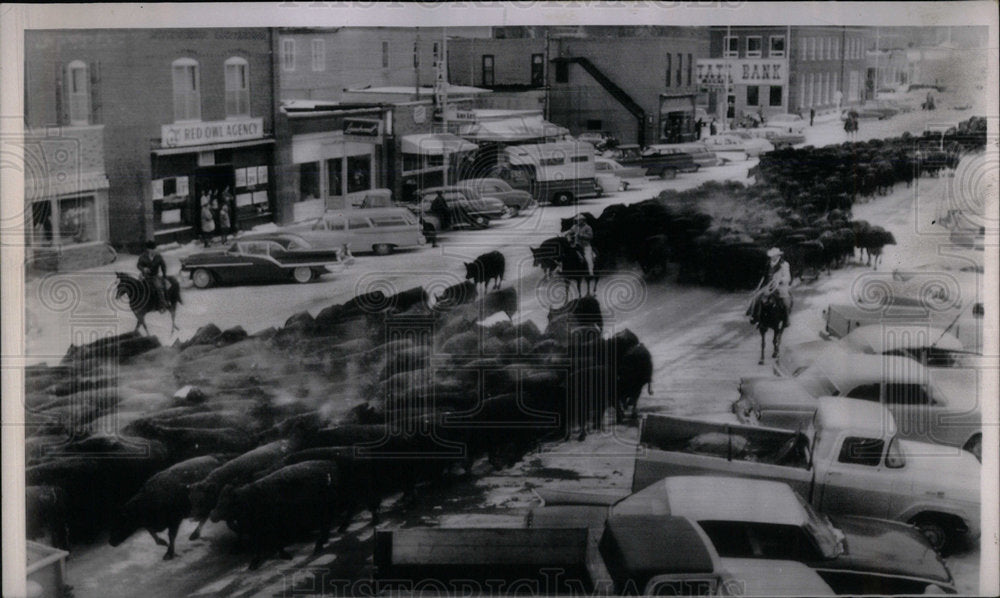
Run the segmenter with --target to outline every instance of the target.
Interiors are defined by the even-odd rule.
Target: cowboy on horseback
[[[144,279],[150,283],[150,287],[155,291],[158,304],[157,308],[161,313],[168,308],[168,302],[166,296],[166,264],[161,254],[156,249],[156,243],[152,241],[148,241],[145,245],[145,250],[138,260],[137,266]]]
[[[746,313],[751,319],[751,324],[755,325],[759,321],[764,298],[773,296],[782,303],[784,318],[782,323],[785,328],[789,326],[788,318],[791,308],[792,302],[790,294],[790,286],[791,282],[790,267],[787,261],[783,259],[783,253],[779,248],[773,247],[766,252],[769,259],[768,267],[751,300],[751,304]]]
[[[573,226],[564,233],[571,246],[575,249],[587,265],[589,276],[594,276],[594,253],[591,244],[594,235],[591,227],[587,224],[586,219],[583,214],[577,214],[574,220]]]

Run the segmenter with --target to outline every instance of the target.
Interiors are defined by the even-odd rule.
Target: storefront
[[[477,145],[447,133],[427,133],[402,136],[401,141],[401,153],[402,159],[401,174],[403,178],[403,201],[412,201],[416,198],[409,197],[414,190],[455,183],[459,165],[471,158],[469,153],[478,149]]]
[[[228,205],[231,225],[240,231],[273,220],[273,204],[270,179],[274,139],[264,138],[262,118],[219,121],[162,125],[162,147],[153,149],[151,160],[151,191],[155,240],[159,243],[192,238],[201,232],[201,209],[204,204],[212,207],[216,230],[220,230],[219,209],[222,204]]]
[[[788,61],[784,58],[710,58],[696,61],[696,74],[699,86],[709,97],[707,108],[710,116],[722,121],[738,120],[745,117],[752,118],[788,112]]]
[[[281,165],[278,169],[279,223],[299,222],[318,217],[327,209],[348,209],[363,198],[366,191],[385,185],[384,178],[381,174],[385,160],[383,145],[386,134],[386,125],[381,108],[342,111],[318,105],[306,109],[298,102],[295,110],[284,110],[277,120],[282,142],[279,151]]]
[[[659,140],[664,143],[678,143],[694,141],[696,137],[694,123],[695,106],[696,96],[692,94],[685,94],[673,95],[661,94],[660,99],[659,122]]]

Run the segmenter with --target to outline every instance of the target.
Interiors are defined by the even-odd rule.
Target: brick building
[[[27,128],[34,130],[56,127],[66,135],[89,131],[95,145],[100,138],[107,185],[105,206],[100,193],[94,195],[94,214],[107,214],[106,223],[94,223],[102,239],[133,250],[150,238],[160,242],[189,239],[200,233],[199,206],[214,196],[221,198],[228,186],[234,220],[243,228],[272,219],[272,188],[269,175],[272,158],[272,125],[274,105],[271,32],[264,28],[244,29],[150,29],[30,31],[25,32],[25,103]]]

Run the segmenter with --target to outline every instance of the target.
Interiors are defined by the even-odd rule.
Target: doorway
[[[195,171],[194,182],[194,203],[195,217],[193,221],[198,223],[198,229],[201,230],[201,211],[204,204],[210,205],[215,223],[216,234],[222,232],[219,220],[219,209],[223,202],[227,204],[229,215],[229,230],[225,231],[228,235],[234,231],[236,209],[235,200],[235,174],[232,165],[198,167]]]

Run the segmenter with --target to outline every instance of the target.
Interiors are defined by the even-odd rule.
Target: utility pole
[[[413,63],[415,76],[415,94],[414,101],[420,101],[420,43],[419,28],[416,34],[414,45],[414,59]]]

